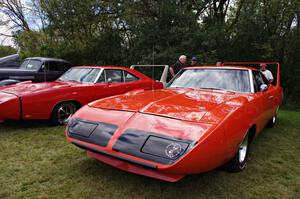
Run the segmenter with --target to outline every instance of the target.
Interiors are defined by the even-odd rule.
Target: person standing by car
[[[223,66],[223,61],[217,61],[216,64],[216,66]]]
[[[271,71],[270,71],[266,69],[267,65],[268,64],[263,63],[261,65],[260,63],[261,71],[268,81],[269,85],[270,84],[273,82],[273,78],[274,79],[272,74]]]
[[[194,55],[191,59],[191,65],[189,66],[199,66],[198,62],[198,58],[195,56]]]
[[[185,65],[186,61],[186,57],[185,55],[181,55],[177,61],[174,65],[170,67],[169,71],[170,71],[172,77],[174,77],[176,73],[177,74]]]

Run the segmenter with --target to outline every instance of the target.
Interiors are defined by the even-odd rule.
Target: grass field
[[[300,198],[300,112],[291,110],[281,110],[279,114],[279,120],[275,128],[265,130],[256,140],[251,147],[250,160],[246,170],[239,173],[228,173],[222,170],[215,170],[207,173],[189,176],[176,183],[169,183],[121,171],[89,158],[82,150],[68,143],[64,137],[64,127],[50,127],[44,122],[28,122],[24,123],[8,122],[0,125],[0,198],[113,198],[146,198],[161,199],[168,198],[172,199],[185,198]]]

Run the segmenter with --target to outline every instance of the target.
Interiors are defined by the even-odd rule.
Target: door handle
[[[275,97],[273,96],[269,96],[268,99],[273,99]]]

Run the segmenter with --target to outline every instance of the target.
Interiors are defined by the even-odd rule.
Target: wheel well
[[[82,106],[81,103],[75,100],[67,100],[65,101],[61,101],[56,104],[55,105],[52,110],[51,113],[50,117],[52,117],[53,112],[56,106],[64,102],[70,102],[74,103],[77,109],[77,110]]]
[[[251,143],[253,140],[254,140],[256,132],[256,126],[254,123],[249,129],[249,139]]]
[[[69,101],[64,101],[66,102],[70,102],[74,103],[77,109],[78,109],[83,105],[79,104],[81,103],[75,100],[71,100]]]

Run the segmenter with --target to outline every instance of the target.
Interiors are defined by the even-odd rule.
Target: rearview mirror
[[[112,83],[112,79],[110,78],[108,78],[107,81],[108,83]]]
[[[263,84],[260,86],[260,91],[263,91],[267,90],[268,86],[269,85]]]

